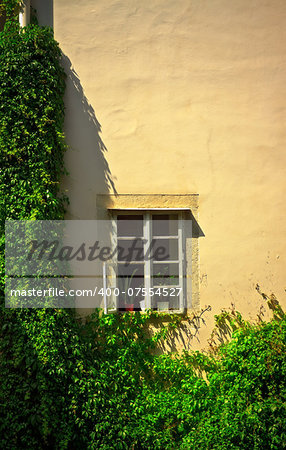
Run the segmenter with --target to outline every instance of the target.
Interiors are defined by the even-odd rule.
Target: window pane
[[[161,293],[156,294],[153,299],[152,304],[152,308],[157,310],[159,311],[178,310],[180,307],[180,296],[178,295],[179,291],[175,288],[171,288],[163,292],[161,288]]]
[[[144,214],[139,215],[135,214],[129,215],[120,214],[117,218],[117,268],[116,285],[118,289],[118,306],[120,311],[141,310],[149,305],[157,311],[178,310],[180,305],[180,286],[181,278],[179,278],[179,251],[178,214],[151,214],[151,224],[147,223],[145,230]],[[151,290],[147,289],[150,285]]]
[[[140,278],[144,277],[144,264],[134,264],[118,263],[117,268],[117,273],[118,277],[125,277]]]
[[[151,256],[154,261],[169,261],[167,260],[177,261],[178,259],[178,239],[158,239],[158,238],[152,240],[152,247]]]
[[[175,263],[176,264],[168,263],[163,264],[161,263],[153,263],[152,266],[152,285],[155,286],[164,286],[179,285],[179,264]]]
[[[119,309],[124,310],[140,310],[140,301],[144,300],[142,288],[144,287],[144,264],[128,264],[127,266],[124,264],[118,264],[117,289],[118,287],[118,301]]]
[[[117,235],[120,237],[125,237],[134,236],[143,237],[143,216],[141,215],[118,215],[117,218]]]
[[[136,238],[132,239],[118,239],[117,246],[117,257],[118,261],[143,261],[144,259],[144,244],[142,240],[143,239]]]
[[[178,236],[178,215],[176,214],[164,214],[160,215],[155,214],[157,215],[152,215],[152,232],[153,236]]]

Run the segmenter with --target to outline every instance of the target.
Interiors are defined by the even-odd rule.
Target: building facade
[[[274,292],[283,305],[285,301],[285,219],[286,69],[286,3],[282,0],[239,0],[232,2],[225,0],[153,0],[143,3],[138,0],[57,0],[32,3],[41,24],[52,26],[63,53],[63,63],[67,76],[65,133],[69,148],[66,155],[66,164],[69,174],[62,184],[71,201],[66,219],[79,220],[115,217],[119,214],[146,216],[180,214],[192,223],[192,238],[183,253],[189,268],[184,304],[188,313],[210,304],[213,310],[205,313],[205,325],[201,327],[196,345],[204,346],[213,324],[214,314],[234,303],[236,308],[254,320],[261,304],[261,299],[254,288],[258,282],[265,292]]]

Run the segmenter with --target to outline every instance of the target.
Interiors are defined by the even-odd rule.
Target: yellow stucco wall
[[[152,0],[145,2],[137,0],[54,0],[54,30],[64,55],[63,63],[68,74],[66,132],[70,148],[65,158],[70,175],[64,184],[71,201],[68,218],[92,219],[96,217],[96,194],[199,194],[198,222],[205,236],[199,238],[200,264],[200,305],[210,304],[213,310],[205,315],[207,326],[202,328],[199,345],[204,345],[215,313],[234,302],[237,308],[254,318],[261,301],[254,288],[257,282],[267,291],[274,291],[281,301],[285,301],[285,182],[286,28],[286,0],[177,0]]]

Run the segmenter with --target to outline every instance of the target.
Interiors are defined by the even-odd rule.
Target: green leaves
[[[69,418],[70,398],[66,398],[76,369],[75,361],[82,360],[84,351],[80,342],[70,336],[77,336],[77,324],[68,312],[52,311],[14,311],[3,308],[4,258],[4,224],[6,219],[63,219],[66,199],[59,192],[59,181],[64,172],[63,157],[66,148],[63,135],[65,74],[60,64],[61,53],[50,29],[31,26],[19,30],[17,7],[20,1],[2,0],[0,6],[6,13],[7,19],[4,32],[0,33],[0,220],[1,231],[0,254],[1,288],[0,330],[0,409],[1,421],[0,425],[1,447],[12,448],[43,448],[57,442],[60,448],[66,448],[67,442],[71,442],[75,425]],[[73,347],[79,356],[71,356],[69,346]]]
[[[274,297],[261,294],[273,312],[273,321],[250,325],[237,311],[225,312],[216,317],[216,327],[211,338],[212,352],[184,352],[180,354],[159,354],[160,342],[171,337],[173,332],[181,326],[182,319],[176,316],[165,317],[167,325],[160,325],[162,316],[153,312],[103,315],[101,311],[96,311],[85,324],[79,323],[68,310],[36,310],[28,311],[0,309],[0,448],[10,448],[163,449],[285,449],[285,434],[286,326],[285,315]],[[59,192],[60,177],[64,173],[63,156],[66,148],[63,133],[65,76],[60,64],[60,51],[51,30],[32,25],[19,31],[15,11],[19,2],[15,0],[3,0],[0,5],[6,9],[8,19],[4,33],[0,33],[0,246],[1,294],[3,302],[4,264],[4,219],[63,219],[66,199]],[[217,340],[232,335],[228,343],[217,345]]]
[[[0,34],[0,95],[1,99],[0,118],[0,185],[1,195],[4,200],[0,205],[0,221],[10,217],[19,218],[58,219],[63,217],[66,198],[59,194],[59,181],[64,172],[63,165],[63,156],[66,149],[62,131],[64,116],[64,108],[63,97],[65,86],[65,75],[60,63],[61,54],[58,46],[53,37],[52,30],[31,25],[16,33],[10,28]]]

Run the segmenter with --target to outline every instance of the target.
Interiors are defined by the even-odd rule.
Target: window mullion
[[[181,293],[180,294],[180,309],[184,309],[184,259],[183,238],[183,233],[184,235],[183,225],[184,221],[183,220],[182,213],[179,214],[178,227],[178,241],[179,271],[179,285],[182,289]]]

